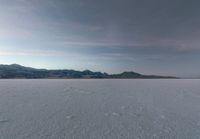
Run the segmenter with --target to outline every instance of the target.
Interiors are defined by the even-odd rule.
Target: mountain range
[[[64,69],[62,71],[61,69],[55,70],[39,69],[28,67],[22,66],[17,64],[5,65],[0,64],[0,79],[20,78],[24,79],[51,78],[56,78],[54,79],[61,78],[65,79],[70,78],[98,78],[117,79],[123,78],[126,79],[130,79],[139,78],[148,79],[155,78],[153,79],[160,78],[172,78],[174,79],[178,77],[168,76],[150,75],[144,75],[139,73],[133,72],[125,72],[118,74],[111,74],[99,72],[95,72],[88,70],[80,71]]]

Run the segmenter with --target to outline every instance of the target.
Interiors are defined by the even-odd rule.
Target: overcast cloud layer
[[[17,63],[28,66],[47,68],[60,68],[75,69],[79,70],[88,69],[113,73],[132,70],[148,74],[154,74],[173,75],[187,77],[200,76],[199,67],[200,69],[200,7],[199,9],[200,1],[196,0],[0,0],[0,63],[6,64],[13,63]]]

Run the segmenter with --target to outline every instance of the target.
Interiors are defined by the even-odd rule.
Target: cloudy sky
[[[124,71],[134,71],[146,74],[153,74],[172,75],[186,77],[200,76],[200,7],[200,0],[0,0],[0,64],[6,64],[17,63],[27,66],[52,69],[63,68],[81,70],[87,69],[111,73],[116,73]]]

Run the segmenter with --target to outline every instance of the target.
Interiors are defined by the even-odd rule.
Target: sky
[[[123,71],[133,71],[145,74],[149,74],[170,75],[184,77],[200,77],[200,13],[200,0],[0,0],[0,64],[10,64],[15,63],[36,68],[59,69],[69,69],[82,70],[89,69],[95,71],[99,71],[111,73],[119,73]]]

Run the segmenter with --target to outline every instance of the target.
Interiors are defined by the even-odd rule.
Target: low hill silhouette
[[[55,70],[39,69],[28,67],[23,66],[16,64],[13,64],[9,65],[0,65],[0,77],[1,79],[18,78],[32,79],[37,78],[105,78],[118,79],[122,78],[127,79],[141,78],[145,79],[158,78],[172,78],[174,79],[178,77],[168,76],[150,75],[144,75],[134,72],[125,72],[118,74],[110,74],[99,72],[95,72],[88,70],[80,71],[64,69],[65,70],[59,70],[61,69]]]

